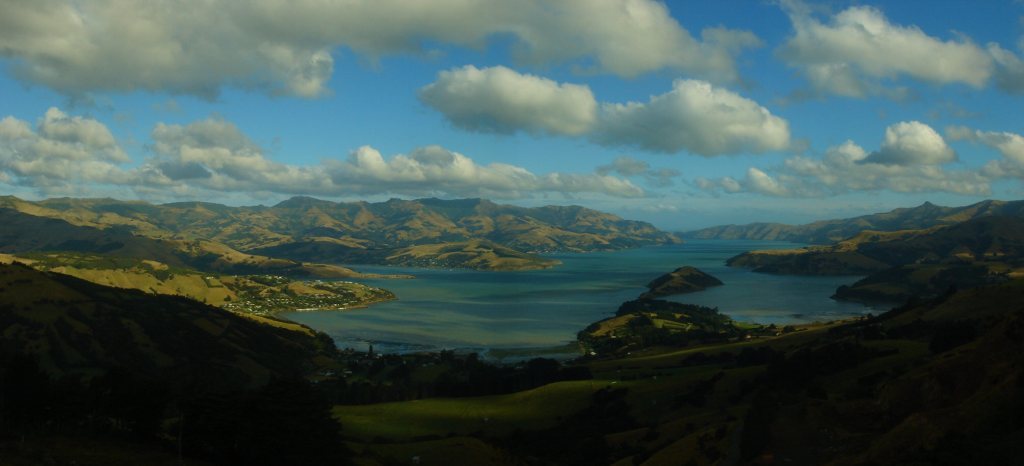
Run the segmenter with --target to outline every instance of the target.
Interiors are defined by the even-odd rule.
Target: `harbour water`
[[[398,300],[354,310],[283,314],[287,318],[330,334],[339,346],[365,350],[371,343],[376,351],[405,352],[447,349],[482,351],[497,348],[539,348],[563,345],[574,340],[576,333],[595,321],[612,315],[622,302],[637,298],[650,280],[684,265],[694,266],[722,280],[725,285],[700,292],[665,298],[676,301],[715,307],[735,320],[779,324],[833,320],[877,311],[859,304],[838,302],[829,298],[838,286],[856,281],[859,277],[822,277],[767,275],[725,266],[726,258],[754,249],[791,248],[802,245],[780,242],[705,240],[678,245],[578,254],[551,254],[563,264],[549,270],[520,272],[491,272],[393,267],[352,266],[362,272],[413,274],[416,280],[357,280],[394,291]]]

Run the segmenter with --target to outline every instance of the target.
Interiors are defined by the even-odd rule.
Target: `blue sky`
[[[1019,199],[1024,191],[1024,2],[1012,1],[799,2],[795,1],[668,2],[567,0],[547,2],[362,0],[273,2],[0,1],[0,192],[31,199],[65,196],[268,205],[298,194],[336,200],[432,197],[483,197],[519,205],[579,204],[677,229],[757,221],[799,222],[875,212],[925,202],[959,206],[988,198]]]

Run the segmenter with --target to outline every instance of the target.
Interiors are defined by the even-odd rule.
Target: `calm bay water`
[[[853,283],[858,277],[812,277],[757,274],[745,269],[725,267],[725,260],[747,250],[800,247],[791,243],[752,241],[695,240],[682,245],[582,254],[551,254],[563,264],[550,270],[525,272],[487,272],[390,267],[354,266],[359,271],[381,273],[409,273],[418,277],[411,280],[358,280],[363,283],[392,290],[400,299],[362,309],[329,312],[289,313],[283,316],[329,334],[339,346],[365,349],[370,343],[381,352],[402,352],[447,349],[469,349],[547,347],[574,341],[576,333],[591,323],[614,314],[619,305],[647,290],[644,285],[658,276],[685,265],[694,266],[722,280],[725,285],[700,292],[666,298],[675,301],[715,307],[736,320],[779,324],[828,320],[864,314],[873,310],[858,304],[838,302],[828,298],[839,285]]]

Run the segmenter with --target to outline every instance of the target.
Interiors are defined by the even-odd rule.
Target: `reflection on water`
[[[557,346],[573,340],[577,332],[593,322],[614,314],[620,303],[634,298],[644,291],[646,282],[685,264],[696,267],[721,279],[726,285],[701,292],[666,298],[677,301],[715,307],[736,320],[770,323],[790,323],[833,319],[862,314],[871,310],[858,304],[837,302],[828,298],[839,285],[852,283],[858,277],[812,277],[767,275],[725,266],[725,259],[752,249],[787,248],[800,246],[791,243],[717,240],[612,252],[550,255],[564,263],[554,269],[528,272],[488,272],[356,266],[359,271],[385,273],[412,273],[419,278],[412,280],[360,280],[368,284],[393,290],[400,300],[349,311],[284,314],[288,318],[330,334],[340,346],[364,349],[371,343],[379,351],[394,352],[433,350],[444,348],[479,350],[489,348]]]

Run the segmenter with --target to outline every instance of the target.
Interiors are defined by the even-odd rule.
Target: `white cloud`
[[[984,86],[994,72],[993,58],[986,51],[962,36],[954,40],[944,40],[930,36],[916,26],[904,26],[891,23],[880,10],[867,6],[853,6],[831,17],[828,23],[821,22],[810,14],[809,9],[794,1],[784,3],[794,28],[794,34],[777,52],[790,65],[802,69],[816,91],[852,97],[862,97],[870,94],[885,93],[878,81],[906,76],[937,84],[961,83],[978,88]]]
[[[749,32],[712,28],[704,30],[698,40],[671,17],[665,5],[651,0],[592,1],[568,0],[553,3],[541,0],[438,0],[424,3],[401,0],[292,1],[258,0],[247,2],[209,1],[204,2],[125,0],[41,0],[28,2],[5,2],[0,21],[0,55],[10,58],[10,66],[21,79],[45,85],[67,94],[79,95],[95,91],[165,91],[213,97],[224,85],[308,97],[324,94],[334,69],[333,51],[348,48],[371,59],[395,53],[421,53],[428,43],[484,48],[491,36],[509,37],[520,64],[570,63],[588,72],[610,73],[628,77],[667,68],[711,79],[728,81],[736,79],[735,54],[760,42]]]
[[[627,179],[606,174],[551,172],[537,175],[522,167],[499,163],[482,165],[465,155],[437,146],[424,147],[385,159],[375,148],[364,146],[352,152],[346,160],[328,160],[312,165],[295,165],[278,162],[267,157],[262,149],[229,121],[212,118],[185,125],[157,124],[151,133],[151,158],[135,167],[102,123],[88,118],[72,117],[52,107],[33,129],[27,122],[11,117],[0,119],[0,183],[37,189],[45,193],[78,193],[89,196],[89,191],[114,187],[130,189],[149,198],[194,197],[199,193],[245,193],[251,196],[265,196],[271,193],[290,195],[304,194],[330,196],[393,194],[416,196],[479,196],[507,199],[554,195],[573,197],[581,194],[627,198],[645,196],[645,191]]]
[[[705,156],[750,152],[755,153],[786,149],[790,143],[789,124],[755,102],[725,89],[717,88],[706,82],[694,80],[675,80],[671,92],[651,97],[648,103],[603,104],[598,122],[591,136],[598,143],[614,146],[633,146],[656,152],[675,152],[686,151]]]
[[[754,192],[776,196],[784,196],[789,195],[789,191],[776,180],[762,170],[753,167],[749,167],[746,176],[746,185],[749,190]]]
[[[520,131],[578,136],[585,135],[601,145],[636,147],[649,151],[672,153],[686,151],[705,156],[742,153],[759,153],[789,148],[790,136],[788,123],[755,102],[730,91],[700,80],[675,80],[671,91],[650,98],[647,103],[631,102],[624,104],[602,103],[599,110],[588,86],[556,82],[548,79],[517,72],[502,66],[480,69],[471,65],[439,73],[437,81],[419,90],[421,100],[438,110],[454,125],[474,131],[509,133]]]
[[[946,130],[947,137],[953,140],[967,140],[988,146],[998,151],[1003,158],[996,160],[991,160],[982,168],[982,173],[992,178],[1005,178],[1014,177],[1024,179],[1024,136],[1009,132],[984,131],[974,130],[964,127],[951,127]]]
[[[521,130],[537,133],[544,132],[555,134],[578,135],[589,130],[595,118],[597,104],[589,88],[584,85],[560,84],[548,79],[528,74],[521,74],[502,66],[481,69],[468,65],[461,68],[440,72],[437,81],[420,89],[419,96],[422,101],[439,111],[456,126],[471,130],[502,133],[511,133]]]
[[[928,125],[915,121],[897,123],[888,127],[885,133],[885,137],[879,150],[864,158],[863,163],[876,163],[886,165],[937,165],[946,163],[956,160],[956,154],[938,133]]]
[[[40,188],[48,192],[65,190],[67,186],[79,183],[119,183],[124,181],[127,175],[118,165],[129,160],[108,129],[98,121],[77,116],[71,117],[56,108],[49,108],[34,129],[26,122],[10,116],[0,119],[0,170],[6,183]]]
[[[217,119],[208,119],[185,125],[157,124],[151,134],[153,150],[157,155],[145,168],[148,182],[169,185],[186,184],[212,190],[233,191],[266,191],[282,193],[329,193],[332,187],[330,180],[317,166],[306,167],[289,165],[275,162],[265,157],[261,149],[230,122]]]
[[[581,193],[597,193],[619,197],[638,197],[644,195],[644,191],[627,180],[605,175],[554,173],[536,175],[521,167],[498,163],[479,165],[465,155],[437,146],[429,146],[417,149],[406,155],[398,154],[386,160],[375,148],[364,146],[350,153],[346,161],[328,161],[326,168],[335,184],[355,193],[394,193],[410,195],[433,195],[439,193],[460,196],[476,196],[510,198],[527,197],[533,192],[548,192],[568,194]]]
[[[987,195],[991,193],[990,176],[983,171],[967,170],[945,170],[941,164],[953,161],[953,154],[942,138],[928,126],[915,122],[902,122],[890,126],[879,150],[871,153],[852,141],[828,148],[821,157],[797,156],[787,158],[781,166],[766,170],[750,167],[745,177],[739,180],[729,177],[696,180],[696,187],[711,192],[751,192],[783,197],[814,197],[829,196],[861,191],[922,192],[945,192],[966,195]],[[882,159],[888,163],[877,163],[873,159]]]
[[[744,48],[759,46],[760,42],[752,33],[721,28],[710,28],[703,30],[699,41],[677,23],[663,4],[646,0],[600,1],[586,0],[569,0],[558,2],[533,0],[513,3],[525,5],[515,14],[519,17],[510,28],[520,38],[519,55],[528,62],[541,63],[567,61],[577,57],[594,57],[597,64],[593,68],[598,71],[609,71],[620,76],[631,77],[646,72],[667,68],[679,70],[714,80],[733,81],[737,79],[733,55]]]
[[[332,68],[332,60],[324,43],[296,38],[285,40],[265,36],[263,31],[247,29],[239,23],[238,10],[248,5],[217,2],[151,2],[135,0],[73,2],[54,0],[7,3],[0,24],[0,53],[11,58],[11,69],[22,79],[43,84],[68,94],[77,95],[99,90],[128,91],[145,90],[195,94],[211,98],[224,84],[310,97],[323,93]]]

